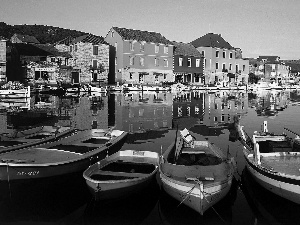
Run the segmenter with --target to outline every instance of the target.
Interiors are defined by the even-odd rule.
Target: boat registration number
[[[26,172],[22,171],[18,171],[17,174],[19,176],[35,176],[39,174],[39,171],[32,171]]]
[[[133,151],[133,155],[135,155],[144,156],[144,152],[138,151]]]

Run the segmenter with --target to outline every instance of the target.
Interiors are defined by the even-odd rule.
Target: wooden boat
[[[48,142],[57,140],[70,134],[76,130],[69,127],[62,127],[56,126],[58,127],[50,126],[40,126],[38,127],[31,128],[24,130],[14,130],[13,133],[9,134],[4,134],[0,135],[0,153],[3,153],[12,151],[37,145]]]
[[[262,132],[254,132],[252,139],[246,133],[241,125],[236,120],[236,127],[239,134],[239,138],[243,146],[243,151],[246,161],[247,167],[250,173],[259,184],[268,190],[280,196],[298,204],[300,204],[300,175],[299,171],[300,155],[300,139],[298,134],[286,128],[283,128],[293,134],[297,134],[295,138],[290,138],[284,133],[278,135],[268,132],[266,120],[264,123]]]
[[[122,146],[126,140],[127,132],[118,130],[100,129],[89,129],[91,130],[80,131],[77,133],[57,141],[36,146],[0,154],[0,181],[7,181],[35,179],[42,178],[46,178],[68,174],[82,172],[92,164],[118,151]]]
[[[120,151],[94,164],[84,171],[83,176],[85,179],[90,192],[91,192],[96,200],[112,199],[116,199],[124,197],[137,192],[147,186],[153,178],[158,170],[159,154],[155,152],[146,151],[124,150],[125,151]]]
[[[213,144],[207,141],[196,141],[186,128],[178,133],[177,131],[176,141],[170,145],[161,158],[159,167],[160,173],[160,177],[162,181],[162,185],[166,193],[180,202],[186,205],[202,215],[204,212],[226,196],[231,187],[235,167],[233,158],[229,158],[224,155],[220,149]]]

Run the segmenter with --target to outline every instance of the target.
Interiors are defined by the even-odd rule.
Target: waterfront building
[[[146,31],[115,27],[111,27],[104,40],[114,47],[115,52],[110,54],[114,61],[114,66],[110,68],[113,72],[114,76],[114,81],[123,84],[123,83],[140,84],[161,84],[159,83],[174,81],[173,72],[173,44],[159,33]]]
[[[7,61],[6,56],[6,44],[7,40],[0,36],[0,83],[5,82],[6,82],[6,59]]]
[[[240,48],[235,48],[222,38],[220,34],[209,33],[191,42],[204,57],[204,71],[206,83],[212,83],[225,82],[226,85],[231,84],[246,83],[248,82],[249,66],[249,61],[242,58],[242,52]]]
[[[289,75],[290,67],[284,63],[280,61],[280,57],[278,56],[259,56],[257,60],[259,65],[258,68],[260,74],[262,74],[263,80],[267,82],[275,81],[277,83],[288,83],[290,79],[290,73]]]
[[[110,47],[108,43],[105,42],[103,37],[90,34],[85,35],[81,36],[74,39],[68,37],[59,42],[56,43],[55,46],[59,51],[68,51],[72,57],[69,61],[69,65],[72,66],[71,77],[71,82],[76,84],[80,83],[103,82],[108,82],[109,66],[109,51]]]
[[[204,58],[201,54],[193,45],[185,43],[179,42],[173,42],[174,46],[173,64],[174,66],[173,71],[175,78],[175,82],[195,84],[205,84],[205,82],[203,74],[203,58]]]

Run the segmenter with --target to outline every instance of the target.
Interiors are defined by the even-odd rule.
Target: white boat
[[[286,128],[283,128],[293,134],[297,134],[295,138],[290,138],[284,133],[278,135],[268,132],[266,120],[264,123],[262,132],[254,132],[252,139],[248,136],[241,125],[236,120],[236,127],[239,134],[241,143],[243,144],[243,151],[246,161],[247,167],[250,173],[258,183],[266,189],[282,197],[298,204],[300,204],[300,173],[299,169],[300,161],[300,138],[298,134]]]
[[[0,89],[0,98],[5,99],[23,98],[30,98],[30,86],[26,87],[28,88],[16,89]]]
[[[231,188],[234,170],[235,170],[234,159],[226,157],[218,147],[207,141],[195,141],[194,139],[187,129],[185,129],[177,133],[176,141],[174,141],[164,153],[160,161],[159,169],[162,186],[166,193],[175,199],[191,208],[202,215],[208,209],[225,197]]]
[[[260,81],[256,84],[253,84],[249,85],[249,89],[254,91],[265,90],[269,90],[271,89],[269,83],[270,82]]]
[[[158,169],[159,155],[157,152],[129,150],[122,150],[92,165],[84,171],[83,176],[85,178],[87,185],[95,200],[116,199],[126,197],[143,189],[153,180]]]

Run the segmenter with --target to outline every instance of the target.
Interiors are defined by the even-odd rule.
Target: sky
[[[220,34],[229,43],[234,47],[241,48],[244,58],[256,58],[260,56],[278,56],[282,59],[300,59],[300,0],[1,0],[0,7],[0,21],[10,25],[27,24],[47,25],[57,27],[81,31],[105,37],[111,27],[115,26],[132,29],[159,32],[169,40],[188,43],[208,33]]]

